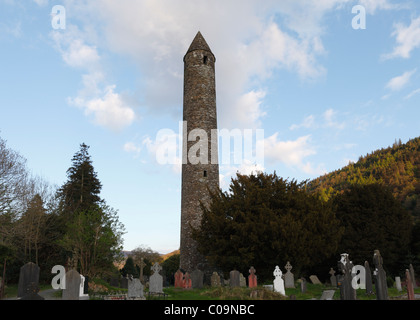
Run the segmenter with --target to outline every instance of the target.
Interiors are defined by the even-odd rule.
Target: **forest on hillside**
[[[311,191],[315,191],[319,192],[324,200],[329,200],[332,196],[342,193],[353,185],[359,184],[363,185],[377,183],[390,188],[395,198],[399,200],[403,206],[414,218],[417,223],[420,219],[420,137],[410,140],[404,144],[399,140],[389,147],[381,149],[360,157],[356,163],[350,163],[346,166],[340,169],[322,176],[309,182],[308,187]]]

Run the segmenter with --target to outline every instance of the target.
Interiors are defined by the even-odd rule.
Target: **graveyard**
[[[154,263],[151,269],[153,274],[149,277],[134,278],[130,275],[107,280],[84,277],[75,270],[71,269],[61,276],[57,282],[52,281],[51,285],[39,285],[39,267],[33,263],[27,263],[20,270],[19,284],[5,287],[4,299],[9,300],[160,300],[168,301],[177,300],[420,300],[420,291],[412,264],[406,271],[406,277],[403,282],[400,277],[396,277],[394,282],[384,277],[380,253],[375,251],[375,258],[378,263],[371,272],[367,263],[365,267],[359,266],[354,266],[349,259],[348,254],[342,254],[338,265],[342,268],[337,274],[332,267],[329,272],[330,276],[329,281],[322,283],[316,275],[311,275],[308,280],[303,277],[295,279],[290,261],[284,266],[285,274],[278,265],[274,269],[272,282],[265,281],[259,284],[255,269],[251,265],[247,279],[237,270],[229,271],[229,279],[224,279],[223,275],[213,271],[210,279],[204,280],[205,276],[203,271],[196,269],[190,274],[179,270],[169,278],[160,274],[162,268],[159,263]]]

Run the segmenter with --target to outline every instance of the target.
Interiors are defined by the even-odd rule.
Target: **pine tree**
[[[118,220],[117,211],[106,205],[105,201],[101,199],[99,195],[102,186],[95,171],[88,151],[89,147],[83,143],[80,145],[80,149],[74,156],[72,160],[73,164],[67,171],[68,181],[58,190],[58,196],[60,200],[60,206],[61,218],[63,225],[63,236],[59,243],[66,251],[68,256],[73,260],[75,267],[80,268],[80,272],[85,275],[95,275],[107,269],[111,268],[114,260],[121,252],[122,248],[122,236],[124,232],[124,227]]]
[[[83,143],[80,146],[80,150],[74,156],[72,160],[72,166],[67,171],[68,181],[59,189],[58,194],[61,200],[62,210],[65,214],[71,217],[76,211],[84,211],[89,210],[92,206],[97,205],[101,202],[99,195],[102,187],[101,183],[97,177],[97,174],[94,170],[90,156],[88,152],[89,146]]]
[[[132,257],[128,257],[123,268],[121,269],[121,273],[123,277],[127,277],[125,276],[130,275],[134,277],[132,278],[138,278],[139,276],[139,272],[137,268],[134,264],[134,261]]]

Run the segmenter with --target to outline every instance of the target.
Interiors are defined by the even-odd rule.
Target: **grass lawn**
[[[298,282],[295,288],[285,288],[287,298],[275,292],[269,291],[261,286],[253,289],[246,287],[239,287],[235,288],[225,287],[205,287],[201,289],[183,289],[171,287],[164,288],[164,291],[167,295],[165,300],[289,300],[292,296],[297,300],[320,299],[324,290],[335,290],[334,300],[340,300],[340,292],[338,288],[322,285],[315,285],[307,282],[307,291],[303,294],[300,289]],[[127,293],[127,289],[111,287],[102,281],[97,281],[106,289],[99,294],[108,294]],[[405,288],[400,293],[396,288],[392,287],[387,290],[391,300],[405,299],[401,297],[407,294]],[[16,283],[15,285],[6,286],[5,298],[11,298],[17,296],[18,287]],[[366,295],[365,290],[359,289],[357,292],[357,300],[376,300],[376,295]],[[40,291],[51,289],[51,284],[40,285]],[[58,290],[55,296],[60,298],[61,294],[61,290]],[[420,288],[414,290],[416,294],[420,294]],[[148,289],[145,289],[145,296],[148,297]],[[150,300],[157,299],[151,295]]]
[[[274,292],[269,291],[259,286],[255,289],[251,289],[246,287],[242,288],[219,287],[217,288],[206,287],[202,289],[191,289],[187,290],[171,287],[163,289],[167,296],[167,300],[288,300],[292,295],[297,300],[320,299],[324,290],[335,290],[334,300],[340,300],[340,292],[338,288],[336,288],[324,285],[316,285],[307,283],[307,291],[303,294],[298,286],[295,288],[286,288],[286,297]],[[398,292],[397,288],[389,288],[388,292],[390,299],[401,299],[401,296],[405,295],[407,291]],[[376,300],[376,295],[366,295],[365,290],[359,289],[356,294],[358,300]],[[415,290],[415,293],[420,294],[420,288]]]

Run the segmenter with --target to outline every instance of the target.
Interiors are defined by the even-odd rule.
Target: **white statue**
[[[284,285],[284,281],[282,278],[282,272],[281,270],[277,265],[273,273],[274,277],[275,277],[274,282],[274,291],[286,296],[285,291]]]

